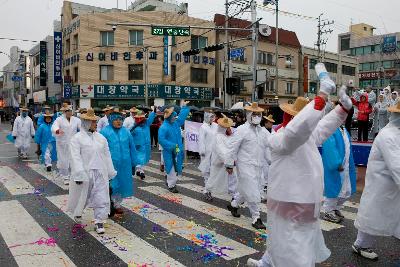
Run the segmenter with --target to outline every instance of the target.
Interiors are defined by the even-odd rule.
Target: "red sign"
[[[308,93],[309,89],[308,77],[309,67],[309,60],[308,56],[304,56],[303,65],[303,70],[304,74],[303,81],[303,85],[304,93]]]
[[[382,78],[383,76],[388,79],[390,79],[397,75],[397,71],[395,70],[385,70],[385,73],[376,71],[372,72],[365,72],[359,73],[359,79],[362,80],[376,80]]]

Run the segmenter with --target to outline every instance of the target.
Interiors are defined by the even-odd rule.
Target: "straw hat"
[[[87,112],[89,111],[85,108],[80,108],[79,111],[79,113]]]
[[[250,105],[252,106],[247,106],[243,108],[247,111],[254,112],[263,112],[264,110],[264,109],[259,107],[257,102],[254,102]]]
[[[72,110],[72,106],[71,106],[67,103],[63,103],[61,109],[60,107],[60,111],[65,111]]]
[[[233,120],[229,118],[224,115],[224,117],[219,119],[218,120],[217,122],[219,126],[223,127],[224,128],[228,128],[232,127],[234,123],[233,124]]]
[[[21,107],[20,106],[20,111],[29,111],[29,109],[25,106]]]
[[[109,105],[107,105],[102,111],[104,112],[109,111],[114,109],[115,108]]]
[[[52,117],[55,115],[51,113],[46,113],[42,115],[45,117]]]
[[[51,107],[47,105],[46,105],[42,108],[45,109],[51,109]]]
[[[145,114],[141,111],[139,110],[135,113],[137,114],[133,117],[136,118],[145,118]]]
[[[213,108],[209,107],[205,107],[207,108],[204,108],[204,112],[209,113],[213,113],[214,112]]]
[[[273,115],[271,114],[267,116],[264,116],[264,120],[265,119],[272,123],[275,123],[275,120],[273,119]]]
[[[280,104],[279,107],[285,112],[293,116],[296,116],[309,102],[306,98],[302,97],[298,97],[295,102],[294,104],[287,104],[289,103]]]
[[[164,110],[164,119],[165,119],[169,118],[174,111],[174,107],[171,107]]]
[[[100,118],[95,115],[94,109],[90,108],[87,111],[87,113],[81,115],[80,118],[80,119],[92,121],[96,121]]]
[[[115,107],[108,109],[111,110],[111,113],[116,113],[123,114],[123,110],[122,110],[118,107]]]
[[[396,106],[389,107],[388,110],[389,112],[400,113],[400,102],[398,102]]]

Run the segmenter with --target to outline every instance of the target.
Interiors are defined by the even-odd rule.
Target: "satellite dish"
[[[267,25],[260,25],[259,28],[259,33],[263,36],[267,37],[271,35],[271,28]]]

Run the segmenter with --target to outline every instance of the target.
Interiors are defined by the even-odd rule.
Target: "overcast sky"
[[[322,12],[325,19],[334,20],[335,24],[330,27],[334,30],[328,37],[327,50],[337,52],[337,34],[347,31],[351,22],[356,23],[364,22],[377,27],[376,33],[381,34],[400,31],[400,19],[398,15],[400,0],[382,0],[378,1],[368,0],[280,0],[280,10],[316,17]],[[63,0],[0,0],[0,38],[13,38],[35,40],[41,40],[47,35],[52,35],[53,20],[59,19]],[[308,19],[302,19],[280,15],[280,27],[289,30],[296,32],[301,44],[313,47],[317,37],[317,21]],[[186,0],[189,4],[189,15],[192,16],[211,20],[216,12],[223,13],[225,0]],[[8,53],[11,46],[16,45],[26,50],[32,47],[34,43],[17,41],[9,41],[0,39],[0,51]],[[75,2],[108,8],[117,7],[117,0],[76,0]],[[262,19],[262,23],[275,26],[274,14],[268,12],[258,11],[258,17]],[[0,70],[9,60],[7,56],[0,54]],[[119,0],[119,7],[125,8],[126,0]],[[243,18],[249,18],[250,14],[246,13],[239,16]],[[261,4],[263,0],[256,0]]]

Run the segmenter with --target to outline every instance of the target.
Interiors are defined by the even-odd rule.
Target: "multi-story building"
[[[214,100],[216,59],[215,52],[208,53],[204,51],[197,55],[184,57],[183,52],[191,49],[204,47],[209,43],[213,44],[216,40],[216,32],[205,29],[192,29],[180,33],[187,36],[166,37],[152,34],[160,31],[152,32],[150,25],[164,25],[213,27],[215,23],[175,13],[158,11],[127,11],[112,9],[106,10],[65,1],[62,10],[63,48],[64,97],[71,97],[75,103],[83,107],[93,106],[102,107],[108,104],[118,105],[126,107],[144,103],[146,83],[148,90],[149,104],[158,106],[178,102],[182,100],[190,100],[199,105],[213,105]]]
[[[174,0],[136,0],[136,1],[132,3],[129,9],[135,11],[163,11],[176,13],[183,14],[188,12],[188,5],[189,4],[185,3],[178,4],[178,2]]]
[[[261,104],[274,105],[292,100],[299,96],[299,54],[301,46],[299,41],[295,32],[279,29],[279,45],[278,47],[279,59],[277,63],[275,59],[275,34],[276,28],[270,27],[271,30],[269,36],[263,35],[259,32],[257,51],[256,55],[257,59],[258,84],[262,84],[261,87],[262,92],[257,93]],[[229,99],[227,106],[240,101],[251,101],[254,88],[252,75],[253,71],[252,59],[253,61],[252,43],[251,38],[239,41],[240,40],[251,36],[251,31],[230,31],[229,34],[230,47],[231,51],[239,49],[243,49],[242,55],[238,57],[232,57],[230,67],[231,77],[240,77],[242,81],[240,95],[236,95]],[[246,20],[231,18],[228,23],[230,28],[250,28],[251,22]],[[213,19],[216,25],[224,28],[226,19],[224,15],[216,14]],[[225,32],[222,30],[217,32],[217,43],[224,43],[226,40]],[[224,80],[222,71],[218,70],[217,81],[219,88],[223,88]],[[225,53],[223,50],[218,52],[218,60],[223,70],[224,66]],[[278,89],[276,86],[276,64],[278,64]]]
[[[350,32],[339,34],[338,39],[338,43],[339,53],[346,55],[358,57],[359,67],[359,87],[364,88],[371,85],[373,89],[381,89],[389,85],[398,90],[400,89],[399,77],[398,73],[400,65],[400,32],[381,35],[375,35],[373,26],[363,23],[359,24],[351,25],[349,31]]]
[[[322,59],[333,81],[339,86],[348,84],[349,81],[353,81],[353,84],[358,84],[358,61],[356,57],[349,56],[341,54],[330,52],[325,51],[322,55]],[[302,53],[301,58],[301,74],[302,86],[305,96],[312,96],[316,94],[317,90],[318,83],[318,79],[317,75],[315,71],[315,66],[318,62],[318,50],[311,48],[303,46],[301,50]]]

